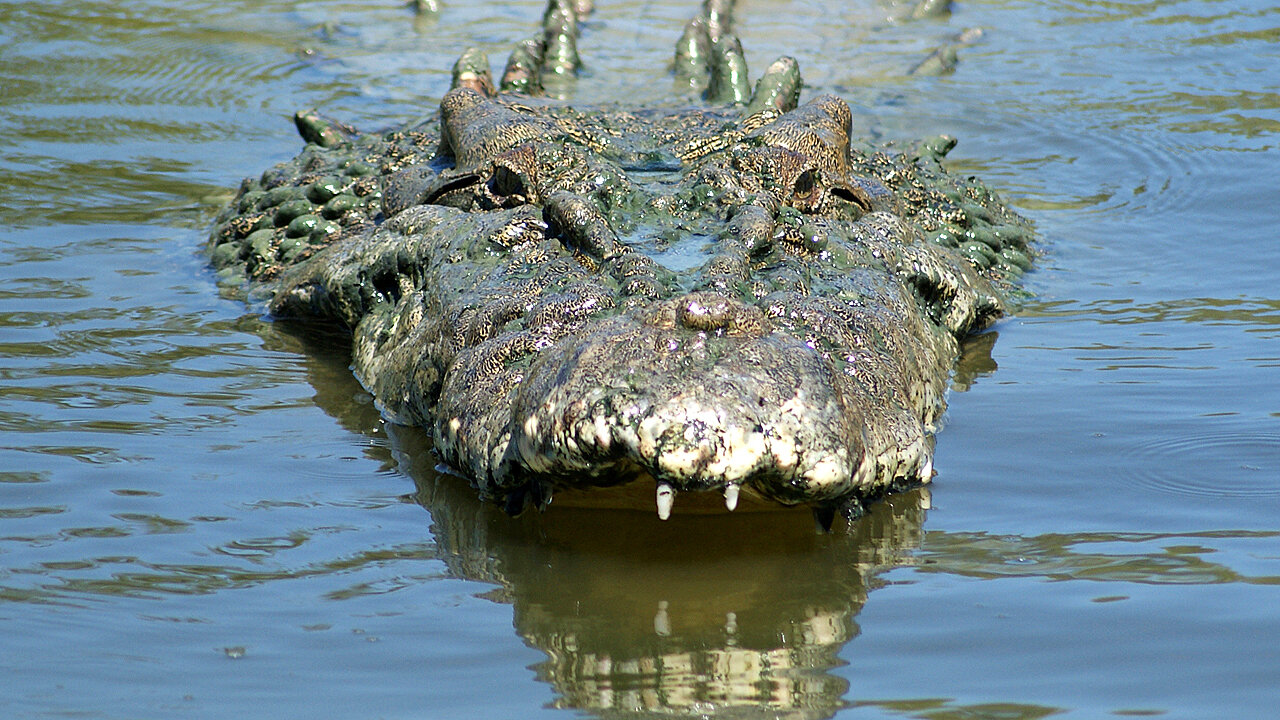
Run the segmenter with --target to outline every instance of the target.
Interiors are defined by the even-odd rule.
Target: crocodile
[[[751,86],[728,0],[707,0],[677,42],[673,73],[704,100],[638,108],[569,106],[549,96],[576,73],[578,21],[590,3],[550,0],[540,33],[517,46],[496,83],[484,53],[470,49],[459,58],[437,114],[406,126],[365,133],[309,110],[294,117],[306,145],[298,156],[244,182],[213,228],[208,250],[225,283],[250,287],[273,316],[335,323],[352,333],[352,369],[390,421],[427,428],[441,463],[513,514],[545,505],[561,491],[647,483],[660,518],[670,517],[677,494],[714,490],[731,512],[743,501],[811,505],[821,526],[862,513],[868,501],[932,481],[933,438],[961,341],[1005,314],[1020,295],[1017,282],[1035,257],[1032,227],[978,180],[951,176],[941,163],[956,140],[944,135],[908,144],[876,144],[854,135],[849,104],[830,93],[799,101],[803,84],[796,59],[782,56]]]

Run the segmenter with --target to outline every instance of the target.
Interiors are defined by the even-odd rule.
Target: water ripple
[[[1147,489],[1162,493],[1202,498],[1263,498],[1280,497],[1280,435],[1256,432],[1217,431],[1192,433],[1146,441],[1142,444],[1127,449],[1128,457],[1138,469],[1126,473],[1126,480]]]
[[[1029,318],[1047,317],[1119,325],[1172,322],[1203,324],[1207,326],[1239,326],[1250,332],[1269,334],[1280,334],[1280,300],[1260,297],[1241,296],[1222,298],[1201,297],[1168,299],[1152,302],[1138,302],[1131,298],[1115,298],[1082,303],[1073,301],[1042,302],[1030,304],[1019,313]]]
[[[923,561],[915,570],[922,573],[943,572],[989,579],[1005,577],[1042,577],[1051,579],[1174,585],[1237,583],[1274,586],[1280,584],[1280,567],[1274,554],[1260,555],[1271,551],[1279,534],[1273,531],[1219,530],[1185,534],[1110,532],[1024,536],[997,535],[981,532],[928,532],[923,546]],[[1213,559],[1220,548],[1225,558]]]

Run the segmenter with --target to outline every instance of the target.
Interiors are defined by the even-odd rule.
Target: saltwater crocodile
[[[245,181],[211,234],[211,258],[229,283],[245,279],[264,293],[274,316],[335,321],[353,332],[353,368],[390,420],[427,427],[442,462],[513,512],[547,503],[559,489],[651,482],[660,518],[668,518],[677,492],[716,490],[732,511],[743,494],[789,504],[810,503],[823,526],[889,491],[931,481],[933,433],[961,339],[1005,313],[1014,279],[1030,265],[1029,226],[977,180],[948,176],[939,163],[955,141],[945,135],[904,147],[871,145],[852,136],[850,106],[831,94],[798,102],[802,84],[796,60],[782,57],[750,88],[740,43],[730,32],[732,2],[708,0],[677,44],[675,73],[705,90],[706,107],[608,109],[567,107],[540,97],[541,84],[573,76],[579,2],[551,0],[540,36],[517,47],[496,85],[482,52],[468,50],[455,66],[453,84],[431,121],[383,132],[362,133],[309,111],[295,117],[307,145],[298,157]]]

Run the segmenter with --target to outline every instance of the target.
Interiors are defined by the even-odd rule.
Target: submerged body
[[[930,481],[933,423],[941,414],[959,340],[1004,313],[1010,281],[1029,265],[1026,224],[976,181],[951,178],[938,163],[953,142],[944,137],[909,148],[876,147],[853,139],[848,104],[827,94],[796,107],[800,83],[795,61],[785,58],[771,66],[753,93],[743,91],[741,48],[725,34],[727,3],[711,3],[681,40],[678,64],[707,53],[709,95],[729,104],[711,109],[573,109],[521,95],[495,94],[483,58],[464,54],[436,122],[368,135],[301,113],[297,124],[310,143],[299,157],[245,183],[210,240],[215,264],[262,284],[275,315],[342,322],[354,332],[353,368],[392,420],[428,427],[443,461],[514,511],[549,500],[557,488],[652,482],[660,517],[669,516],[677,491],[717,490],[731,511],[743,492],[786,503],[813,503],[824,522],[890,490]],[[542,47],[526,44],[513,53],[503,87],[531,91],[538,74],[573,66],[557,43],[573,38],[571,6],[553,2]]]

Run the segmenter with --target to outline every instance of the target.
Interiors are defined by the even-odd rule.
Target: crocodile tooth
[[[659,519],[665,521],[670,517],[673,505],[675,492],[671,485],[664,483],[659,483],[657,487],[657,511]]]
[[[735,510],[737,506],[739,497],[739,485],[735,483],[730,483],[725,485],[724,492],[725,507],[731,512]]]

